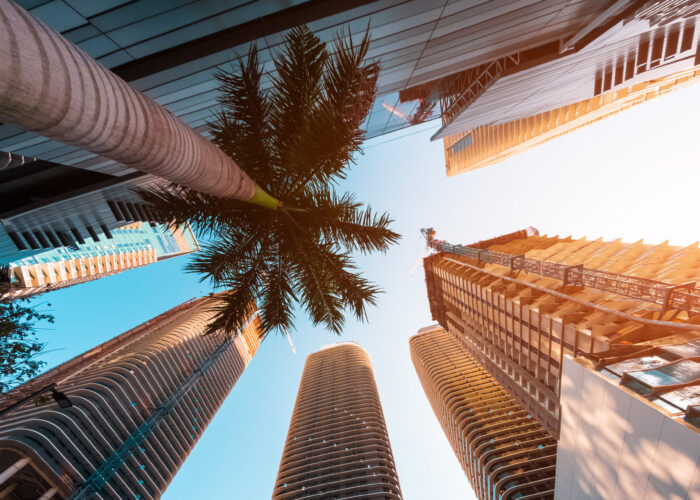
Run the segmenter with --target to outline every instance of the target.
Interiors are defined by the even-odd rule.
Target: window
[[[114,201],[108,200],[107,203],[112,213],[117,221],[124,221],[126,220],[119,208]]]
[[[18,250],[27,250],[28,248],[27,246],[16,233],[9,231],[7,231],[7,233],[10,238],[11,239]]]
[[[44,231],[45,235],[54,247],[59,247],[63,246],[58,239],[54,233],[50,231]]]
[[[108,228],[103,224],[100,225],[100,226],[103,232],[108,239],[112,239],[113,237]]]
[[[472,144],[472,134],[470,133],[455,143],[450,147],[451,153],[455,154],[463,150]]]
[[[43,248],[51,248],[51,245],[42,232],[34,229],[33,233],[35,237],[39,242]]]
[[[32,249],[38,249],[40,248],[36,241],[34,239],[30,234],[29,232],[25,231],[23,233],[22,231],[22,235]]]
[[[91,226],[87,225],[86,228],[87,231],[90,235],[94,242],[98,242],[99,240],[98,236],[94,229]]]

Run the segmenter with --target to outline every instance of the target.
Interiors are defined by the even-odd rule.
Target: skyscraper
[[[24,241],[13,231],[6,233],[16,244],[16,251],[4,257],[5,275],[0,282],[0,297],[10,298],[25,297],[115,274],[127,269],[138,267],[199,250],[197,240],[188,224],[178,227],[155,223],[132,222],[112,230],[103,225],[98,229],[86,224],[84,238],[78,229],[73,228],[70,234],[63,231],[39,230],[23,232]],[[23,242],[28,241],[31,248]]]
[[[700,477],[697,467],[700,451],[699,407],[700,403],[700,292],[694,285],[700,274],[700,252],[696,244],[681,248],[664,243],[656,245],[541,236],[533,227],[467,246],[453,245],[435,239],[433,230],[425,230],[430,246],[440,252],[423,260],[432,316],[464,345],[472,356],[558,441],[556,498],[596,497],[614,488],[620,498],[668,498],[674,495],[691,498],[700,494]]]
[[[177,3],[149,4],[147,8],[139,8],[128,0],[115,0],[107,4],[70,5],[61,0],[51,4],[19,0],[19,4],[135,88],[161,104],[195,130],[206,134],[206,122],[218,106],[212,74],[220,68],[227,69],[255,43],[260,50],[260,61],[269,65],[272,53],[280,50],[285,32],[304,22],[327,43],[342,29],[357,37],[369,27],[372,41],[369,56],[381,60],[377,99],[365,124],[370,137],[409,126],[417,113],[422,120],[438,117],[435,112],[425,109],[417,99],[400,103],[399,91],[481,65],[510,54],[566,40],[591,24],[609,7],[609,0],[590,0],[573,4],[567,0],[553,0],[549,2],[454,2],[448,5],[442,0],[407,1],[403,0],[301,0],[293,4],[258,1],[236,4],[220,3],[215,6],[205,0],[194,0],[185,4]],[[0,126],[0,150],[48,160],[64,165],[107,174],[122,176],[130,171],[118,163],[4,124]]]
[[[700,8],[694,0],[650,0],[645,2],[618,2],[601,11],[574,33],[555,42],[541,43],[535,48],[524,47],[463,71],[405,91],[406,95],[440,102],[443,126],[432,138],[437,139],[486,125],[494,125],[521,119],[589,99],[602,94],[689,69],[698,64],[699,37],[696,28],[699,22]],[[540,39],[538,31],[529,33],[531,39]]]
[[[482,500],[497,500],[511,498],[545,498],[553,496],[557,448],[555,439],[470,355],[468,351],[454,335],[436,325],[422,329],[409,341],[412,360],[427,397],[477,497]]]
[[[213,313],[216,296],[191,300],[132,329],[43,374],[2,396],[1,409],[45,388],[46,392],[4,414],[0,423],[0,488],[11,498],[122,498],[151,499],[160,497],[256,352],[261,336],[259,319],[254,313],[240,335],[231,338],[222,332],[202,335]],[[58,406],[47,393],[51,388],[59,390]]]
[[[629,243],[541,236],[535,229],[531,228],[467,246],[451,245],[432,239],[432,244],[443,251],[423,260],[432,315],[443,327],[463,338],[473,356],[529,410],[554,436],[558,436],[562,356],[587,356],[611,350],[640,349],[652,341],[656,345],[687,343],[689,333],[696,330],[694,317],[700,310],[700,293],[692,283],[700,277],[700,250],[694,245],[682,248],[661,244]]]
[[[273,493],[273,499],[354,498],[372,499],[402,499],[392,452],[370,360],[366,351],[358,343],[346,341],[327,346],[307,357]]]
[[[597,121],[678,89],[697,83],[700,79],[700,66],[695,66],[689,69],[660,78],[604,93],[588,99],[521,119],[493,125],[482,125],[470,131],[448,136],[443,139],[447,175],[451,176],[495,164],[520,153]]]

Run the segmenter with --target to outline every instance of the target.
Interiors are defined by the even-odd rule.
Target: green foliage
[[[281,209],[272,210],[240,201],[213,197],[178,185],[140,191],[141,196],[167,221],[179,224],[189,222],[212,242],[196,255],[187,268],[229,291],[225,294],[212,329],[223,328],[233,332],[245,319],[254,300],[260,309],[265,329],[293,328],[295,305],[302,305],[314,323],[340,334],[346,310],[364,321],[367,305],[374,305],[379,289],[357,270],[350,252],[384,252],[401,237],[390,229],[391,219],[387,213],[377,214],[349,193],[336,193],[336,183],[344,178],[364,140],[364,131],[360,128],[374,101],[379,65],[365,60],[369,44],[368,32],[358,45],[338,37],[331,52],[305,25],[287,34],[285,50],[275,58],[276,75],[270,85],[263,85],[263,73],[254,46],[235,72],[221,72],[215,76],[220,84],[222,110],[210,127],[214,142],[237,162],[263,189],[282,202]]]
[[[16,301],[0,300],[0,392],[4,392],[30,378],[34,377],[45,363],[34,358],[42,351],[44,344],[38,342],[36,338],[35,321],[43,321],[54,322],[53,315],[37,312],[35,308],[25,306],[22,301]]]

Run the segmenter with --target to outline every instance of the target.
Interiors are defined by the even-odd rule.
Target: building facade
[[[660,78],[640,83],[636,85],[604,93],[591,98],[521,119],[493,125],[482,125],[469,131],[445,137],[443,141],[447,176],[452,176],[498,163],[546,142],[655,98],[696,83],[700,80],[700,66],[695,66],[689,69]]]
[[[76,227],[69,233],[61,231],[39,230],[18,232],[10,231],[6,233],[15,246],[16,251],[6,257],[5,272],[0,290],[0,297],[9,299],[22,298],[112,275],[131,268],[140,267],[163,260],[200,250],[196,238],[188,224],[178,227],[152,222],[151,223],[133,222],[111,230],[103,225],[98,229],[86,224],[84,237]],[[120,209],[114,203],[115,210]]]
[[[443,126],[432,138],[437,139],[486,125],[495,125],[533,116],[606,93],[687,70],[698,64],[698,45],[700,34],[697,29],[700,11],[696,1],[651,0],[644,2],[618,2],[601,12],[576,33],[555,43],[544,43],[536,48],[516,51],[460,73],[423,86],[422,94],[441,96],[440,101]],[[539,38],[533,31],[532,38]]]
[[[261,337],[260,319],[254,314],[241,333],[232,338],[222,332],[204,336],[203,332],[214,313],[215,297],[207,297],[189,301],[126,332],[2,395],[0,407],[4,408],[52,383],[73,405],[61,408],[49,397],[40,395],[4,414],[0,423],[0,491],[9,499],[42,498],[132,498],[151,499],[160,497],[255,354]]]
[[[409,340],[412,361],[428,399],[477,497],[481,500],[494,500],[522,498],[551,498],[554,494],[557,442],[469,353],[456,336],[436,325],[424,328]]]
[[[700,373],[697,361],[700,351],[700,340],[683,345],[658,347],[649,352],[628,355],[623,359],[602,359],[596,364],[565,356],[563,365],[561,438],[558,443],[555,500],[606,498],[661,500],[673,498],[700,499],[700,387],[696,384]],[[677,384],[680,380],[686,384],[696,378],[695,385]]]
[[[307,357],[272,498],[281,499],[355,498],[396,500],[402,498],[399,482],[369,355],[360,345],[353,342],[339,342],[325,347]]]
[[[534,416],[555,436],[559,436],[562,362],[565,355],[589,358],[617,353],[634,354],[652,346],[684,344],[698,336],[697,322],[700,311],[700,292],[693,284],[700,276],[700,251],[696,245],[681,248],[662,244],[629,243],[541,236],[533,228],[467,246],[453,245],[433,239],[433,233],[428,234],[432,246],[441,251],[424,259],[427,287],[432,315],[444,328],[463,339],[473,356]]]
[[[700,331],[700,291],[694,286],[700,275],[700,251],[696,244],[677,248],[665,242],[657,245],[542,236],[530,228],[465,246],[435,240],[433,230],[425,230],[430,246],[439,252],[423,260],[432,316],[463,345],[472,357],[557,439],[555,498],[693,498],[700,493]]]

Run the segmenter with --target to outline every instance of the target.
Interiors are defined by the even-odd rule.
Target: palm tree
[[[374,304],[379,289],[358,272],[350,253],[384,251],[400,237],[390,229],[391,219],[387,213],[377,214],[349,193],[337,193],[336,182],[344,178],[365,136],[360,127],[375,98],[378,63],[365,61],[369,43],[368,32],[358,45],[337,37],[332,54],[306,26],[293,29],[287,36],[285,50],[274,58],[277,73],[269,90],[262,87],[263,72],[254,46],[236,72],[221,72],[215,76],[220,83],[222,110],[210,127],[214,142],[249,174],[259,185],[257,205],[209,195],[178,185],[139,191],[144,200],[152,205],[164,220],[179,224],[187,221],[212,240],[190,263],[187,269],[213,281],[216,286],[228,288],[211,329],[237,330],[248,315],[251,302],[257,302],[265,329],[292,329],[295,306],[302,305],[315,325],[319,324],[338,334],[342,331],[346,309],[364,321],[368,304]]]

